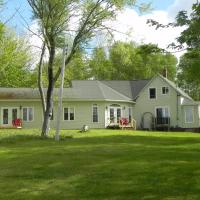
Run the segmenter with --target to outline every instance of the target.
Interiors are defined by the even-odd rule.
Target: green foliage
[[[176,19],[177,19],[177,24],[178,26],[182,26],[187,25],[188,27],[181,33],[180,37],[177,38],[177,41],[181,44],[185,44],[187,45],[189,50],[192,48],[196,48],[196,49],[200,50],[200,19],[199,21],[200,13],[200,3],[198,4],[194,4],[192,8],[192,12],[190,16],[191,17],[187,16],[186,12],[183,11],[179,12],[179,13]]]
[[[175,78],[176,70],[176,66],[177,60],[173,55],[169,54],[164,54],[157,46],[152,44],[136,46],[134,43],[116,42],[113,46],[109,48],[107,54],[102,48],[94,50],[90,63],[90,68],[92,73],[92,77],[96,79],[119,80],[145,79],[150,78],[156,74],[162,72],[164,68],[168,68],[168,78],[172,80]]]
[[[187,51],[183,56],[180,61],[178,68],[179,69],[178,78],[178,82],[179,86],[186,90],[194,99],[199,100],[200,100],[200,64],[199,66],[200,58],[200,19],[199,21],[200,15],[200,3],[195,3],[192,8],[192,12],[190,16],[188,16],[186,12],[179,12],[179,14],[177,17],[177,24],[178,26],[182,26],[187,25],[187,28],[181,33],[180,37],[178,37],[177,41],[182,45],[186,44],[187,46]]]
[[[63,140],[58,143],[53,140],[53,130],[50,134],[51,139],[44,140],[39,138],[40,130],[0,130],[0,173],[1,177],[0,182],[0,199],[5,200],[62,200],[66,199],[73,200],[142,200],[146,199],[157,200],[171,199],[176,200],[198,200],[200,196],[199,186],[200,182],[199,165],[200,159],[199,155],[200,147],[200,135],[190,133],[150,132],[119,130],[92,130],[88,133],[79,133],[75,130],[62,131],[62,136]]]
[[[94,77],[95,79],[102,80],[108,80],[112,78],[113,69],[111,63],[108,59],[105,50],[102,48],[95,48],[93,52],[91,58],[89,62],[89,66],[91,74],[91,77]]]
[[[14,33],[1,24],[0,29],[0,64],[1,62],[0,69],[0,87],[28,87],[32,85],[31,81],[32,77],[32,75],[30,71],[30,57],[28,47],[26,44],[26,41],[21,38],[17,37]]]
[[[195,51],[190,50],[181,57],[180,62],[178,66],[178,70],[177,81],[180,87],[184,89],[192,98],[196,100],[200,100],[200,78],[199,80],[200,74],[200,67],[199,63],[200,59],[200,52],[195,50]]]

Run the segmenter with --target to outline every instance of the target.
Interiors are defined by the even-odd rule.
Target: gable
[[[181,96],[185,97],[190,100],[193,100],[189,95],[184,92],[184,91],[177,87],[175,83],[171,81],[166,78],[165,78],[159,74],[158,75],[153,77],[145,86],[140,92],[137,97],[141,95],[141,93],[145,91],[149,88],[153,87],[154,88],[169,87],[171,91],[174,91],[175,93],[180,95]],[[158,83],[155,83],[156,82]]]

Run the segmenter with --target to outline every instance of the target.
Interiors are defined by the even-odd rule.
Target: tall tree
[[[177,59],[171,54],[163,53],[162,49],[159,48],[155,45],[151,44],[141,45],[137,45],[132,42],[129,43],[125,42],[117,42],[111,46],[107,51],[107,52],[102,48],[94,50],[91,59],[90,64],[90,68],[92,73],[92,77],[96,79],[101,79],[114,80],[112,79],[122,80],[145,79],[150,78],[156,74],[162,72],[164,68],[168,68],[168,79],[174,80],[176,72],[176,67]]]
[[[21,38],[17,37],[15,33],[6,27],[2,24],[0,24],[0,64],[1,62],[0,69],[0,86],[3,87],[27,87],[31,86],[32,82],[32,77],[30,59],[31,58],[29,52],[28,47],[25,40]]]
[[[76,1],[66,0],[27,0],[33,11],[34,16],[39,22],[41,31],[49,52],[48,65],[48,86],[46,100],[46,110],[42,130],[42,136],[47,136],[49,131],[49,127],[51,115],[53,104],[53,94],[55,83],[60,75],[61,69],[60,67],[56,73],[54,73],[54,64],[55,56],[59,38],[65,34],[71,35],[71,42],[66,46],[71,47],[69,52],[66,58],[66,67],[69,64],[76,51],[83,45],[87,44],[90,39],[95,36],[95,33],[103,30],[107,30],[109,28],[105,26],[105,21],[114,19],[116,15],[117,11],[123,9],[125,5],[130,6],[135,5],[135,0],[119,0],[115,1],[97,0]]]

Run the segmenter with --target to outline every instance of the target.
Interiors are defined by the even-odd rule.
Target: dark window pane
[[[30,108],[28,110],[28,117],[29,121],[32,121],[33,119],[33,110],[34,109]]]
[[[68,108],[64,108],[64,120],[68,120]]]
[[[149,91],[150,99],[152,99],[156,98],[156,89],[154,88],[150,88]]]
[[[70,120],[74,120],[74,108],[70,108]]]
[[[98,122],[98,107],[97,106],[93,106],[93,122]]]
[[[133,109],[129,108],[129,123],[131,123],[132,119],[132,110]]]
[[[23,121],[27,121],[27,108],[23,108]]]
[[[8,109],[3,109],[3,124],[8,124]]]
[[[121,117],[121,109],[119,107],[117,110],[117,122],[118,124]]]
[[[112,108],[110,108],[110,123],[114,123],[114,109]]]
[[[17,109],[12,109],[12,120],[18,119],[17,118]]]

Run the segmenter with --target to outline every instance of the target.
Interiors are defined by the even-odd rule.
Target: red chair
[[[20,119],[16,119],[12,121],[13,126],[16,127],[22,127],[22,120]]]
[[[123,127],[123,125],[127,126],[129,123],[129,122],[128,118],[121,118],[120,121],[120,125],[122,125]]]

